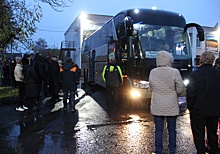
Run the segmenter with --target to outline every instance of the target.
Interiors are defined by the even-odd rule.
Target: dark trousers
[[[53,100],[54,99],[59,99],[58,93],[59,91],[59,81],[50,81],[50,88]]]
[[[70,92],[69,101],[71,104],[72,110],[75,106],[75,93],[77,92],[73,91],[69,91]],[[68,91],[64,91],[63,92],[63,102],[64,104],[63,103],[65,109],[67,107],[67,105]]]
[[[48,84],[45,82],[43,82],[43,85],[44,97],[47,97],[49,93]]]
[[[197,154],[205,154],[205,134],[207,131],[207,135],[208,145],[210,148],[210,154],[216,154],[218,151],[218,138],[217,134],[218,118],[217,116],[204,116],[194,113],[190,113],[191,126],[194,139],[194,142],[197,150]],[[205,131],[206,129],[206,132]]]
[[[107,105],[108,107],[112,106],[117,107],[118,103],[118,97],[119,87],[117,86],[118,87],[106,86],[106,99]]]
[[[33,97],[28,97],[26,98],[27,102],[28,106],[27,104],[29,110],[31,110],[29,111],[33,110],[36,105],[35,98]]]
[[[23,82],[16,81],[16,85],[18,86],[19,92],[19,96],[18,100],[17,107],[19,107],[23,105],[27,106],[25,105],[28,105],[24,103],[25,91],[25,83]]]
[[[40,102],[41,94],[40,96],[42,87],[42,81],[39,81],[41,82],[37,85],[37,89],[36,100],[38,102]]]

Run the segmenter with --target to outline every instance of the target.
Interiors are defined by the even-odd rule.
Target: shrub
[[[17,99],[18,97],[18,89],[13,87],[0,87],[0,99]]]

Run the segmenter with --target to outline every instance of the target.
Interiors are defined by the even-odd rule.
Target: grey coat
[[[179,70],[172,68],[173,58],[171,54],[165,51],[160,51],[158,54],[156,64],[157,62],[157,68],[154,69],[150,72],[149,81],[150,90],[152,91],[152,95],[151,106],[150,108],[153,115],[162,116],[175,116],[179,114],[178,96],[185,92],[185,87],[181,76]]]

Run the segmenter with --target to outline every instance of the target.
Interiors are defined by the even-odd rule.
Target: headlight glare
[[[136,90],[131,90],[131,96],[134,98],[141,96],[139,92]]]
[[[186,78],[183,82],[186,87],[189,83],[189,80],[187,79]]]

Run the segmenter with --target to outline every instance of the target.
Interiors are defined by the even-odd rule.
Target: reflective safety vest
[[[107,86],[111,86],[114,87],[118,86],[123,83],[123,77],[122,72],[120,67],[116,65],[112,65],[108,64],[110,65],[105,66],[102,73],[102,77],[104,81],[105,81]]]

